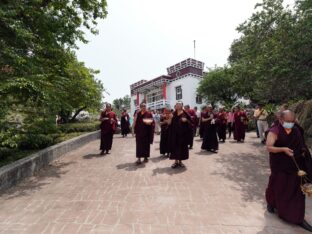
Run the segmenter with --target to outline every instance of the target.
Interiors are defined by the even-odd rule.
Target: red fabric
[[[164,83],[163,86],[163,98],[166,99],[167,98],[166,91],[166,83]]]

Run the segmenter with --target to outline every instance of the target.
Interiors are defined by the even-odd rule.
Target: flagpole
[[[196,40],[194,40],[194,59],[196,59]]]

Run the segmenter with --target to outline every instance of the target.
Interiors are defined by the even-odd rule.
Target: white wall
[[[167,87],[167,99],[170,103],[171,108],[174,108],[174,106],[178,100],[176,100],[176,93],[175,89],[177,86],[181,86],[182,90],[182,99],[179,101],[182,101],[184,105],[185,105],[189,104],[192,109],[195,105],[199,108],[204,104],[196,104],[196,99],[197,93],[196,91],[200,81],[200,79],[192,76],[187,76],[187,77],[171,82]]]

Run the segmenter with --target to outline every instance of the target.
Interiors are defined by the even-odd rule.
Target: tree
[[[254,101],[264,101],[276,103],[281,103],[286,101],[284,100],[307,99],[312,98],[312,46],[312,26],[311,9],[311,1],[307,0],[297,1],[295,9],[284,8],[281,0],[264,0],[263,3],[256,5],[256,11],[249,20],[240,25],[237,29],[242,36],[237,40],[234,41],[231,47],[231,54],[229,58],[229,63],[233,70],[233,76],[236,92],[241,96],[247,97]]]
[[[223,102],[223,104],[232,104],[237,100],[237,96],[235,92],[234,91],[233,84],[233,80],[232,69],[227,67],[220,67],[212,70],[207,73],[201,81],[197,90],[198,94],[199,94],[205,99],[212,103],[219,102]]]
[[[85,38],[85,28],[93,34],[97,34],[96,26],[98,20],[106,17],[106,0],[27,0],[2,0],[0,4],[0,106],[0,134],[13,129],[8,123],[10,115],[22,115],[19,130],[24,133],[32,131],[32,127],[36,125],[44,132],[44,127],[54,123],[56,114],[63,111],[69,113],[76,112],[77,115],[81,109],[96,109],[101,100],[102,84],[94,78],[97,71],[85,67],[83,63],[79,62],[72,51],[77,47],[77,41],[87,42]],[[15,134],[11,134],[13,138]]]
[[[33,0],[29,1],[13,0],[5,0],[0,2],[0,33],[1,37],[0,44],[0,105],[12,105],[12,103],[24,103],[28,101],[34,101],[38,104],[44,104],[44,106],[50,103],[46,101],[48,97],[55,97],[55,93],[54,84],[61,84],[65,78],[65,69],[70,58],[70,50],[76,47],[77,40],[87,42],[84,37],[83,26],[95,34],[97,33],[95,26],[97,25],[97,20],[106,17],[106,0],[91,0],[87,1],[77,0]]]

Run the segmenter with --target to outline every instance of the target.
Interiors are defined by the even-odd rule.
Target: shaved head
[[[294,122],[296,118],[296,116],[294,112],[290,110],[284,110],[286,111],[282,111],[281,114],[281,119],[286,122]]]

